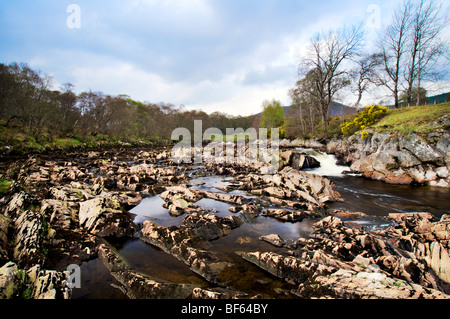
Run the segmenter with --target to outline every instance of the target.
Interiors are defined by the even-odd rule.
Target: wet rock
[[[226,202],[236,204],[242,204],[240,205],[250,202],[248,201],[250,200],[243,196],[238,195],[224,194],[207,191],[198,192],[205,197]]]
[[[343,201],[342,198],[338,192],[334,190],[334,186],[328,178],[320,176],[314,174],[310,174],[287,167],[280,171],[280,175],[286,179],[290,180],[296,188],[308,193],[312,196],[319,202],[323,203],[329,201]],[[298,193],[300,199],[303,198],[301,193]]]
[[[196,288],[193,290],[192,299],[212,299],[216,300],[221,299],[260,299],[263,297],[260,295],[250,296],[249,294],[233,290],[232,289],[218,288],[208,289]]]
[[[354,220],[363,218],[367,216],[365,213],[361,212],[354,212],[338,210],[329,211],[331,212],[329,213],[333,216]]]
[[[10,225],[10,220],[6,217],[5,216],[0,214],[0,264],[8,260],[9,250],[9,243],[8,236]]]
[[[236,254],[248,261],[260,267],[273,275],[283,279],[294,284],[302,283],[314,276],[314,274],[318,268],[318,264],[310,262],[304,262],[298,258],[290,256],[285,256],[271,252],[241,252],[237,251]]]
[[[334,184],[328,178],[299,171],[290,167],[285,167],[275,175],[263,175],[249,174],[241,179],[243,189],[248,190],[252,193],[258,195],[266,195],[268,200],[275,205],[286,206],[294,208],[305,208],[312,211],[316,208],[322,208],[324,204],[329,201],[344,201],[338,192],[334,190]]]
[[[79,220],[80,227],[84,228],[92,234],[102,237],[114,236],[118,237],[127,236],[133,236],[134,232],[136,228],[129,213],[119,210],[120,206],[119,202],[116,199],[108,197],[96,197],[96,198],[80,203]]]
[[[230,233],[232,229],[236,228],[243,224],[242,219],[238,216],[231,215],[226,217],[219,217],[213,214],[207,214],[195,212],[188,215],[183,219],[183,225],[188,228],[191,232],[195,232],[196,236],[208,241],[222,237]]]
[[[281,152],[282,167],[289,166],[295,169],[300,170],[310,168],[315,168],[320,167],[320,163],[313,157],[297,151],[293,150],[287,150]]]
[[[300,222],[305,218],[313,215],[309,212],[305,211],[293,211],[282,209],[266,209],[262,212],[261,216],[267,216],[275,218],[283,221],[295,223]]]
[[[97,255],[97,248],[100,238],[87,232],[84,230],[79,229],[73,230],[61,229],[57,229],[52,239],[49,240],[47,245],[49,252],[46,261],[46,267],[60,271],[66,269],[67,265],[74,264],[80,265],[83,262],[95,258]]]
[[[33,284],[33,288],[31,296],[32,299],[71,299],[72,291],[69,287],[68,283],[70,274],[67,272],[60,272],[52,270],[41,270],[39,265],[29,270],[28,275],[32,278],[36,278]]]
[[[78,205],[70,205],[67,201],[48,199],[44,199],[41,203],[41,207],[40,212],[51,224],[58,228],[62,228],[71,229],[78,224]]]
[[[184,185],[181,186],[177,186],[167,187],[165,191],[159,195],[165,202],[163,205],[163,207],[167,208],[172,216],[180,216],[186,213],[191,213],[195,212],[201,208],[193,203],[199,200],[203,197],[199,192],[194,191],[190,189]]]
[[[115,251],[109,246],[105,244],[101,244],[98,249],[99,253],[99,257],[112,274],[122,285],[127,296],[132,299],[185,299],[191,296],[192,292],[195,287],[194,285],[173,283],[159,279],[153,278],[144,274],[132,270],[126,261]]]
[[[397,217],[403,220],[409,220],[408,224],[403,222],[384,230],[370,232],[348,227],[341,219],[331,216],[324,218],[313,226],[313,231],[308,238],[301,238],[294,243],[287,245],[276,233],[263,238],[277,246],[291,249],[285,252],[237,252],[241,257],[274,275],[300,286],[295,294],[304,297],[361,298],[449,298],[448,274],[450,261],[447,248],[440,243],[435,234],[438,233],[441,238],[446,238],[447,225],[449,221],[447,217],[436,223],[430,222],[428,214],[411,214]],[[424,225],[417,221],[425,221]],[[444,239],[443,244],[448,242]]]
[[[278,234],[269,234],[271,235],[261,236],[259,239],[269,243],[273,245],[278,247],[282,247],[286,244],[285,240],[281,238]]]
[[[51,270],[42,270],[40,265],[35,265],[27,271],[20,269],[14,262],[7,262],[0,270],[0,299],[28,298],[37,299],[70,299],[72,292],[68,285],[69,272],[59,272]]]
[[[189,188],[185,185],[178,185],[180,186],[176,186],[166,187],[166,190],[162,193],[160,195],[161,198],[165,201],[171,200],[174,196],[181,195],[184,200],[191,202],[196,202],[201,199],[203,198],[202,194],[197,191],[193,190]]]
[[[383,274],[375,273],[366,273],[364,272],[356,273],[350,270],[340,270],[327,277],[323,276],[319,276],[315,278],[315,282],[328,294],[336,298],[353,299],[367,299],[371,298],[384,299],[406,299],[411,297],[414,295],[415,291],[413,287],[400,281],[396,281]]]
[[[54,199],[69,202],[76,202],[88,200],[92,199],[97,196],[98,190],[94,190],[94,189],[87,185],[76,182],[72,182],[72,183],[60,186],[57,186],[50,188],[50,196]]]
[[[13,249],[13,258],[20,265],[26,266],[32,264],[41,263],[45,257],[41,252],[43,237],[42,239],[43,231],[43,219],[41,214],[31,211],[25,211],[20,214],[14,222]]]
[[[158,226],[148,221],[144,221],[140,236],[141,239],[153,245],[158,247],[182,261],[190,267],[195,272],[203,277],[210,282],[217,283],[219,273],[228,267],[228,263],[219,261],[214,253],[195,247],[202,244],[205,240],[199,236],[205,236],[208,238],[215,238],[218,233],[217,230],[221,227],[215,227],[208,223],[200,225],[192,230],[184,226],[178,227],[166,227]],[[212,234],[206,231],[213,229]],[[202,232],[197,231],[202,228]]]
[[[244,218],[244,219],[248,218],[252,219],[258,216],[261,212],[263,208],[257,205],[247,204],[243,204],[245,205],[238,206],[234,206],[229,209],[231,212],[236,213],[240,212]]]
[[[320,162],[315,159],[314,157],[303,154],[296,152],[294,152],[291,157],[290,164],[291,167],[295,169],[300,170],[310,168],[315,168],[320,167]]]
[[[426,140],[414,133],[404,136],[398,133],[375,133],[367,139],[362,139],[360,135],[355,135],[341,141],[334,141],[329,144],[327,151],[335,154],[343,162],[349,164],[352,171],[362,173],[365,177],[390,183],[401,184],[417,183],[440,187],[450,187],[450,177],[447,173],[449,160],[448,151],[449,132],[433,132]]]

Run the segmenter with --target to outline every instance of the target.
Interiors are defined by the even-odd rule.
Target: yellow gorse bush
[[[364,106],[364,110],[359,112],[352,120],[341,125],[341,130],[344,137],[349,136],[360,130],[362,130],[375,123],[386,114],[388,108],[378,105]]]

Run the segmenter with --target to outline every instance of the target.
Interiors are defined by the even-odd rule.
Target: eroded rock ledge
[[[294,243],[284,243],[274,236],[278,246],[283,246],[287,249],[283,254],[272,252],[236,252],[240,256],[276,276],[298,287],[290,292],[302,297],[337,298],[385,298],[389,299],[426,298],[450,298],[450,282],[448,274],[450,273],[449,251],[450,219],[445,214],[439,222],[431,222],[429,214],[395,214],[390,217],[399,221],[399,225],[390,227],[386,230],[370,232],[348,227],[339,218],[330,216],[315,224],[313,233],[307,238],[301,238]]]

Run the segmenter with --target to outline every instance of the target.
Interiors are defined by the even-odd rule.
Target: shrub
[[[364,129],[369,126],[374,124],[386,114],[388,108],[378,105],[364,106],[364,110],[355,115],[355,116],[352,120],[345,123],[340,127],[344,137],[352,135],[356,132]]]

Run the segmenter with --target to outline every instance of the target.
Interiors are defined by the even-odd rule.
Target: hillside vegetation
[[[414,107],[407,107],[399,109],[389,110],[386,112],[386,116],[372,126],[374,130],[379,132],[388,131],[397,131],[407,135],[409,132],[424,133],[428,133],[437,129],[444,129],[448,128],[450,119],[447,121],[439,121],[444,116],[450,116],[450,102],[440,104],[434,105],[426,105]]]
[[[341,132],[344,137],[349,136],[355,133],[359,133],[365,138],[369,133],[380,132],[397,132],[406,135],[412,132],[420,134],[426,134],[435,131],[450,128],[450,120],[448,117],[450,114],[450,101],[442,104],[407,107],[399,109],[387,109],[380,106],[372,106],[364,108],[365,109],[354,116],[347,119],[347,121],[341,125]]]

